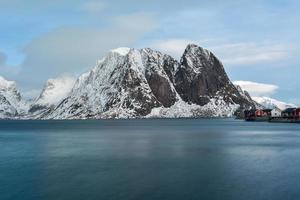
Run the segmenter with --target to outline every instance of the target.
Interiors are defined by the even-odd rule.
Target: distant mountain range
[[[280,110],[284,110],[288,108],[297,107],[296,105],[292,104],[279,101],[275,99],[273,99],[269,97],[252,97],[252,99],[258,103],[266,108],[272,109],[275,108],[279,108]]]
[[[111,51],[88,72],[83,74],[75,81],[68,78],[51,79],[47,81],[40,95],[32,102],[24,101],[14,82],[0,78],[0,118],[48,119],[84,119],[93,118],[97,119],[118,118],[136,118],[165,117],[169,118],[184,117],[223,117],[232,116],[234,112],[257,107],[258,105],[247,92],[236,86],[230,81],[221,63],[212,52],[190,43],[186,48],[181,58],[180,62],[168,55],[148,48],[142,49],[119,48]],[[259,99],[255,99],[260,104],[264,103]]]

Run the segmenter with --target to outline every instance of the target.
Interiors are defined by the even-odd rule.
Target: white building
[[[279,110],[281,109],[275,108],[271,111],[271,117],[281,117],[281,112],[283,111]]]

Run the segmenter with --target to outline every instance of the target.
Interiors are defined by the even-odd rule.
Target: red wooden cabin
[[[260,117],[264,116],[264,113],[266,113],[262,110],[259,109],[255,111],[255,115],[256,117]]]
[[[294,116],[294,118],[300,118],[300,108],[296,108],[298,109],[295,109],[293,114]]]

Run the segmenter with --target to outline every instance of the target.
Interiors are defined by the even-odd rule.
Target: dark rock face
[[[46,106],[38,105],[33,105],[31,106],[30,107],[30,108],[28,112],[31,113],[32,113],[46,109],[48,108]]]
[[[164,107],[169,107],[173,105],[175,103],[176,99],[176,93],[173,91],[172,90],[170,85],[168,81],[165,77],[163,77],[156,73],[151,73],[151,75],[147,76],[147,78],[149,85],[151,88],[153,93],[159,102],[161,102]]]
[[[239,104],[243,107],[248,107],[254,106],[244,98],[243,98],[239,92],[231,82],[228,77],[225,71],[221,62],[209,51],[192,44],[188,45],[181,59],[181,64],[178,70],[175,75],[175,83],[176,89],[183,100],[203,106],[209,102],[211,98],[217,97],[221,96],[226,102]]]
[[[145,71],[145,77],[154,95],[159,102],[165,107],[169,107],[173,105],[176,101],[176,91],[173,85],[174,80],[175,68],[179,65],[178,62],[171,57],[167,55],[161,53],[150,49],[143,49],[142,54],[146,70]]]
[[[169,77],[174,76],[174,65],[178,64],[175,60],[171,60],[171,58],[159,52],[148,49],[143,49],[139,51],[141,58],[143,62],[141,68],[143,69],[136,70],[136,63],[132,61],[135,55],[131,52],[126,56],[128,57],[125,62],[123,68],[125,69],[124,74],[121,78],[121,90],[127,94],[121,105],[120,105],[122,109],[133,109],[137,116],[144,116],[150,113],[153,108],[162,106],[169,107],[173,105],[176,101],[176,91]],[[111,99],[110,103],[106,107],[106,111],[113,107],[118,103],[116,102],[121,102],[119,95],[117,95]]]
[[[170,57],[172,56],[164,55],[163,62],[163,68],[172,84],[175,84],[175,74],[176,70],[179,66],[180,65],[178,61],[177,62],[174,58]]]
[[[126,91],[128,95],[123,103],[122,108],[127,109],[134,109],[137,114],[142,116],[146,115],[150,113],[153,107],[159,107],[161,104],[157,100],[157,99],[151,91],[149,91],[142,86],[142,84],[146,84],[138,75],[136,71],[135,71],[130,68],[128,68],[122,81],[122,87],[123,91]],[[143,105],[141,106],[134,106],[136,105]]]

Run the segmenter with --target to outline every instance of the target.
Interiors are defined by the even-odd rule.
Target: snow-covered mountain
[[[258,103],[266,108],[272,109],[276,107],[280,109],[280,110],[284,110],[288,108],[298,107],[296,105],[292,104],[279,101],[278,100],[267,97],[252,97],[252,99]]]
[[[22,99],[20,93],[17,88],[16,83],[12,81],[9,81],[0,76],[0,118],[10,118],[25,115],[28,109],[28,104],[23,100]]]
[[[22,117],[28,119],[75,119],[98,118],[135,118],[158,117],[203,117],[230,116],[238,110],[254,108],[256,104],[247,93],[239,87],[233,85],[226,73],[221,62],[211,52],[196,45],[191,44],[186,47],[180,62],[168,55],[148,48],[142,49],[119,48],[111,51],[103,59],[98,61],[95,67],[87,73],[81,75],[75,82],[72,78],[64,77],[48,80],[41,93],[31,104],[27,115]],[[2,85],[8,85],[10,93],[0,96],[2,111],[5,115],[13,117],[20,117],[22,100],[13,82],[2,81]]]
[[[195,45],[188,45],[182,57],[180,63],[170,56],[148,48],[144,49],[137,49],[121,48],[110,51],[106,57],[98,62],[96,66],[90,71],[80,76],[77,80],[70,94],[52,110],[43,115],[43,118],[58,119],[87,118],[123,118],[146,117],[169,117],[230,116],[239,108],[249,108],[255,106],[254,102],[239,91],[230,81],[220,61],[209,51]]]
[[[61,76],[53,79],[49,79],[44,86],[40,94],[33,102],[30,106],[29,113],[30,117],[36,117],[42,115],[43,115],[53,109],[59,103],[65,98],[67,97],[74,85],[75,81],[76,80],[72,77],[68,76]]]

